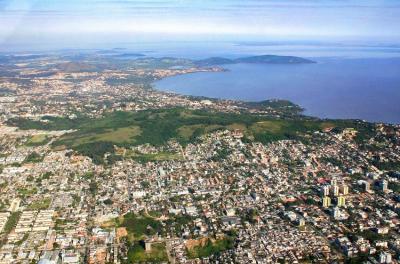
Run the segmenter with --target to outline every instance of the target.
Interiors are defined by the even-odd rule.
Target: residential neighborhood
[[[0,87],[8,90],[0,96],[0,263],[268,263],[399,263],[400,257],[399,213],[400,207],[400,126],[359,121],[343,123],[306,117],[298,113],[299,109],[285,102],[269,101],[264,105],[253,105],[238,101],[199,98],[163,92],[146,87],[147,83],[123,83],[124,78],[143,77],[154,79],[200,71],[221,71],[217,68],[149,69],[121,69],[106,71],[61,71],[44,78],[40,73],[47,72],[36,64],[58,62],[51,58],[30,62],[31,66],[18,68],[18,78],[1,77]],[[171,118],[175,115],[188,123],[176,129],[177,136],[162,135],[161,118]],[[116,123],[115,128],[96,126],[110,116],[114,117],[131,112],[136,123],[127,127]],[[216,115],[221,112],[224,118],[216,124],[196,123],[204,115]],[[258,119],[253,124],[239,118],[242,113]],[[37,75],[27,86],[24,77]],[[138,137],[144,135],[146,130],[149,143]],[[92,153],[104,145],[107,151]],[[228,118],[240,120],[226,124]],[[308,125],[289,135],[293,131],[304,124]]]

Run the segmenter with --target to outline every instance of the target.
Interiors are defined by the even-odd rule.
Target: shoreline
[[[303,105],[290,99],[282,97],[267,97],[263,99],[257,100],[251,100],[219,97],[203,95],[198,95],[186,93],[182,93],[182,91],[176,91],[169,89],[160,87],[158,83],[175,77],[187,75],[188,76],[200,73],[206,73],[202,71],[197,72],[193,72],[164,77],[160,79],[156,80],[151,83],[151,88],[159,92],[163,92],[177,95],[195,99],[201,98],[206,100],[217,101],[225,101],[236,102],[242,104],[255,103],[259,103],[268,100],[281,100],[288,101],[300,108],[302,108],[300,115],[306,116],[312,118],[316,118],[322,120],[355,120],[360,121],[377,124],[382,124],[393,125],[395,126],[400,125],[400,121],[387,121],[377,120],[373,118],[369,119],[365,118],[349,117],[342,117],[328,116],[313,114],[308,112],[307,108]],[[231,72],[233,71],[222,66],[223,70],[217,72]]]

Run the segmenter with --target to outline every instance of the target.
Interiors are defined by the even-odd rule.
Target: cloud
[[[0,0],[0,41],[11,41],[15,39],[24,39],[28,42],[32,37],[39,38],[50,38],[54,36],[67,38],[71,35],[80,35],[88,37],[92,34],[114,35],[119,34],[155,34],[186,35],[190,36],[199,35],[223,36],[227,35],[236,36],[256,36],[261,39],[273,36],[304,37],[338,37],[359,36],[375,38],[382,37],[400,38],[398,31],[400,27],[400,1],[392,0],[350,0],[346,1],[328,0],[199,0],[86,0],[52,1],[48,0],[24,1]]]

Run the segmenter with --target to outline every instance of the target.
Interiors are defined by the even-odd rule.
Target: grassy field
[[[88,131],[88,133],[76,133],[66,135],[63,139],[64,143],[70,146],[75,147],[79,145],[86,144],[94,142],[104,141],[111,142],[117,144],[122,144],[126,143],[127,144],[134,143],[134,138],[139,135],[140,135],[141,131],[139,126],[131,126],[125,127],[112,129],[110,128],[106,129],[102,132],[98,132],[94,131],[92,132]]]
[[[160,243],[152,244],[152,246],[151,251],[146,252],[142,244],[137,243],[131,247],[128,252],[128,257],[129,263],[153,263],[166,262],[168,261],[168,257],[166,251],[165,243]]]
[[[51,198],[43,198],[43,199],[36,201],[32,202],[28,207],[28,209],[33,210],[43,210],[48,209],[51,203]]]
[[[27,146],[38,146],[47,144],[50,140],[50,138],[45,134],[38,134],[30,137],[29,138],[26,143]]]

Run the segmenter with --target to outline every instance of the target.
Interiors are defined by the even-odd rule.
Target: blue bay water
[[[305,108],[305,114],[325,118],[356,118],[375,122],[400,123],[400,58],[370,58],[366,59],[332,58],[316,58],[317,64],[280,65],[240,64],[225,66],[230,71],[214,73],[197,73],[170,77],[159,81],[154,84],[157,89],[181,94],[250,101],[258,101],[268,99],[287,99]]]

